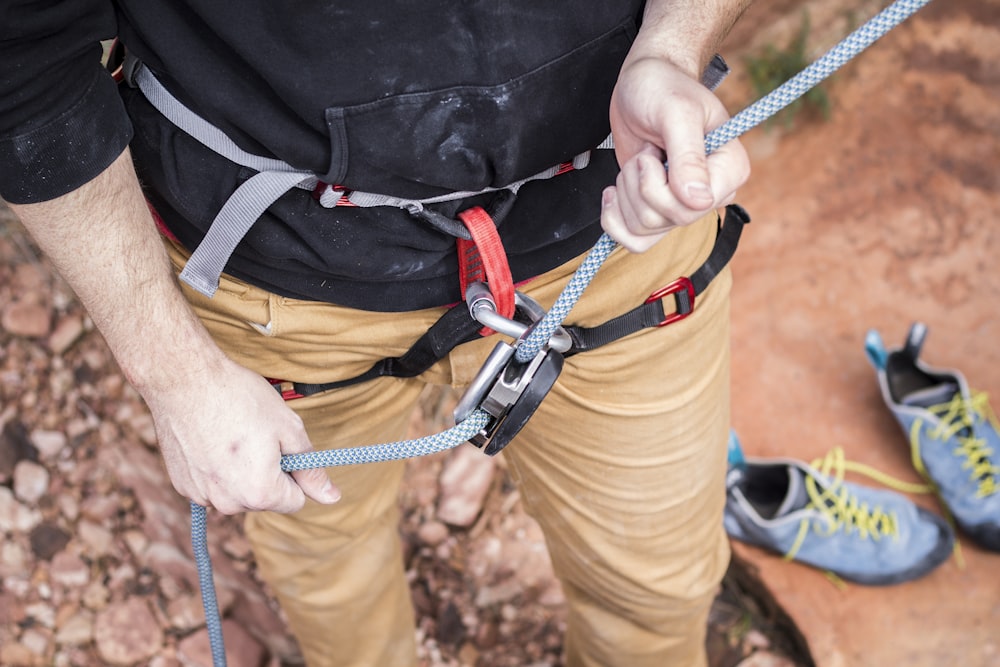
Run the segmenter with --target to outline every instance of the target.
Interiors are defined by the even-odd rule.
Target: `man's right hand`
[[[269,383],[257,374],[227,360],[218,368],[210,370],[203,366],[175,389],[146,392],[167,471],[176,490],[182,495],[199,504],[213,507],[225,514],[257,510],[292,512],[301,508],[307,496],[318,502],[328,504],[338,501],[340,493],[322,469],[303,470],[287,474],[280,469],[281,454],[308,452],[313,449],[299,416],[288,407]]]

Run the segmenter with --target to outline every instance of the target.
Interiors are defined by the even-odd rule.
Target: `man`
[[[608,259],[567,321],[591,327],[629,310],[660,286],[697,269],[716,241],[715,209],[729,203],[750,172],[746,155],[736,141],[705,159],[703,137],[728,116],[700,79],[717,45],[750,0],[559,3],[513,2],[495,6],[395,3],[245,3],[91,0],[73,3],[24,2],[4,8],[0,26],[0,192],[77,293],[153,414],[167,470],[178,493],[228,514],[248,511],[246,527],[262,572],[275,590],[311,665],[414,665],[413,618],[399,556],[395,500],[403,463],[385,463],[283,474],[278,465],[282,454],[397,440],[425,382],[469,383],[497,336],[460,345],[417,378],[384,377],[284,402],[266,378],[322,384],[356,377],[383,358],[402,355],[462,295],[454,238],[433,222],[473,223],[469,210],[493,215],[483,234],[498,230],[513,279],[522,291],[548,307],[603,228],[624,247]],[[728,272],[703,293],[692,316],[664,329],[648,329],[572,358],[534,417],[505,452],[527,508],[542,526],[569,604],[566,665],[704,665],[704,620],[729,556],[721,521],[728,415]],[[118,34],[137,67],[119,92],[98,66],[97,41]],[[324,207],[320,202],[341,189],[424,202],[407,207]],[[590,151],[590,166],[507,190],[503,188],[595,148],[611,128],[616,152]],[[263,201],[255,176],[275,165],[276,178],[293,169],[312,176]],[[196,255],[217,216],[243,228],[233,246]],[[179,284],[175,275],[186,265],[196,278]],[[257,220],[238,213],[254,206],[266,209]],[[214,129],[200,140],[187,123]]]

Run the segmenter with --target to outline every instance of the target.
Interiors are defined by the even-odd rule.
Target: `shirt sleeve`
[[[132,128],[113,80],[101,63],[101,41],[115,37],[116,23],[113,6],[106,0],[15,0],[0,4],[0,198],[18,204],[46,201],[74,190],[97,176],[121,154],[132,137]]]

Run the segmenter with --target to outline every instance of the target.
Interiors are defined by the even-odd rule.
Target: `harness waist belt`
[[[572,347],[563,355],[567,357],[603,346],[646,328],[661,327],[685,318],[694,311],[696,297],[703,292],[734,256],[744,227],[750,220],[749,214],[738,204],[727,205],[724,219],[720,219],[715,243],[708,257],[690,276],[681,278],[653,292],[642,305],[595,327],[564,326],[572,341]],[[468,308],[462,303],[448,309],[414,345],[402,356],[382,359],[361,375],[333,382],[314,384],[274,379],[268,379],[286,400],[304,397],[382,377],[412,378],[423,373],[459,345],[479,338],[482,325],[469,314]],[[675,309],[668,315],[662,302],[672,295]]]

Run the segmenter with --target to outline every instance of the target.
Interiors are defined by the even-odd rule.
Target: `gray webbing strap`
[[[217,289],[226,264],[240,242],[267,208],[286,192],[309,181],[315,184],[316,178],[308,174],[305,178],[299,172],[264,171],[255,175],[240,185],[218,213],[204,238],[190,257],[179,277],[183,281],[199,292],[211,298]]]
[[[255,155],[242,150],[221,130],[199,116],[174,97],[152,74],[146,66],[140,64],[134,75],[134,81],[147,99],[156,109],[176,126],[205,146],[233,162],[258,171],[298,171],[284,161]],[[303,175],[312,175],[303,171]]]
[[[264,211],[283,194],[294,187],[313,189],[317,182],[316,176],[309,172],[296,169],[283,161],[259,156],[244,151],[220,130],[189,109],[166,90],[145,67],[141,66],[135,72],[135,82],[152,105],[180,129],[210,149],[236,163],[260,172],[239,186],[217,214],[204,238],[192,254],[179,277],[192,288],[210,298],[217,292],[220,277],[237,246]]]
[[[411,212],[423,210],[424,205],[464,199],[487,193],[506,190],[516,194],[522,185],[532,181],[550,179],[561,173],[562,165],[557,165],[533,175],[502,187],[490,187],[475,191],[458,191],[423,199],[406,199],[375,193],[352,191],[346,195],[347,200],[358,207],[389,206],[405,209]],[[320,195],[320,203],[327,208],[334,207],[343,193],[328,185]],[[573,168],[577,170],[586,168],[590,161],[590,150],[576,156],[572,161]]]

